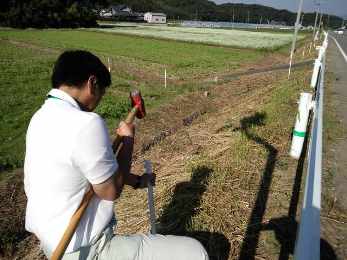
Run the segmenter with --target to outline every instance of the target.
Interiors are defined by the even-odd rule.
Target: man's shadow
[[[277,149],[264,139],[251,132],[252,127],[264,125],[266,114],[257,112],[253,115],[242,119],[240,128],[236,129],[245,134],[247,138],[263,146],[268,152],[267,160],[259,185],[257,196],[249,220],[248,225],[242,245],[239,258],[241,260],[255,259],[259,239],[261,231],[274,231],[276,238],[280,245],[280,251],[278,259],[283,260],[289,259],[289,255],[294,253],[295,244],[298,228],[298,224],[296,220],[297,208],[300,194],[300,190],[305,162],[305,156],[307,149],[307,137],[305,141],[302,154],[298,162],[291,198],[288,215],[278,218],[269,220],[267,223],[263,223],[263,220],[269,195],[272,178],[278,153]],[[334,251],[327,241],[321,239],[321,259],[337,259]]]
[[[162,214],[157,221],[158,223],[157,229],[160,234],[182,235],[195,238],[202,243],[211,259],[222,260],[227,260],[229,255],[230,248],[230,244],[227,238],[223,234],[219,233],[203,231],[191,231],[192,223],[192,217],[198,213],[201,202],[202,195],[206,191],[208,184],[208,180],[213,171],[209,168],[205,166],[201,166],[193,170],[191,181],[178,183],[175,188],[172,200],[167,206],[165,206]]]

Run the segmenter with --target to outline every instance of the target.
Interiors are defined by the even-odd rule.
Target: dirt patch
[[[39,46],[31,43],[19,41],[11,40],[0,39],[0,41],[7,42],[21,48],[27,48],[35,50],[39,50],[39,51],[48,53],[53,54],[58,54],[62,51],[59,49],[55,48],[51,48]]]
[[[18,243],[29,235],[24,228],[24,221],[26,202],[26,197],[24,193],[23,182],[23,170],[18,170],[9,177],[7,181],[0,182],[0,251],[0,256],[5,258],[10,256],[18,249],[16,246]]]

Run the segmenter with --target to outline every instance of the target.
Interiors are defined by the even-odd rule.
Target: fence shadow
[[[241,126],[239,130],[243,132],[248,138],[265,147],[268,152],[267,162],[260,182],[257,197],[248,224],[244,240],[243,241],[239,259],[241,260],[255,259],[256,251],[261,231],[274,231],[276,239],[281,246],[278,260],[288,260],[290,255],[294,254],[295,243],[298,229],[298,224],[296,220],[297,210],[299,201],[301,184],[304,170],[305,158],[307,152],[308,142],[307,137],[305,140],[302,153],[298,163],[293,186],[292,191],[290,204],[287,216],[269,220],[266,224],[262,224],[268,198],[273,173],[278,152],[272,145],[260,137],[250,133],[249,129],[253,126],[263,125],[263,122],[266,117],[266,113],[256,113],[252,116],[241,119]],[[328,259],[335,260],[337,257],[331,245],[323,239],[321,239],[321,259]]]
[[[223,260],[227,260],[229,255],[230,248],[230,244],[227,238],[221,233],[202,231],[190,231],[192,217],[197,214],[201,203],[201,198],[203,194],[207,189],[209,177],[213,170],[202,165],[193,171],[191,180],[187,182],[182,182],[177,184],[174,190],[174,193],[171,201],[168,205],[164,207],[162,215],[158,218],[158,233],[162,234],[181,235],[192,237],[198,240],[203,244],[209,255],[210,259]]]
[[[257,135],[251,132],[252,127],[264,125],[264,121],[267,114],[258,112],[253,115],[248,117],[243,118],[240,123],[241,125],[239,130],[249,139],[264,147],[268,153],[266,163],[259,185],[257,196],[249,219],[247,228],[241,249],[239,259],[254,259],[255,257],[257,247],[261,230],[262,230],[262,223],[265,212],[272,180],[272,175],[273,173],[278,152],[276,148],[269,143],[264,139]]]

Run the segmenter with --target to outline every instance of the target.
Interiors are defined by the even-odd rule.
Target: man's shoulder
[[[91,124],[100,124],[104,125],[105,124],[104,120],[101,116],[96,113],[92,112],[83,112],[81,111],[82,115],[83,114],[82,116],[86,122],[90,123]]]
[[[50,125],[60,129],[75,129],[77,130],[86,126],[94,125],[98,125],[101,127],[106,127],[103,118],[99,115],[93,112],[88,112],[73,108],[69,107],[59,107],[59,109],[53,109],[50,107],[44,105],[34,114],[30,122],[29,126],[34,125],[39,127],[43,125],[46,127]]]

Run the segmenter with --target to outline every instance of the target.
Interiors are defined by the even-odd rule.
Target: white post
[[[297,114],[295,127],[293,132],[293,136],[290,153],[290,156],[296,159],[299,159],[301,154],[304,141],[306,133],[307,125],[309,114],[309,112],[312,107],[312,94],[308,93],[301,93],[299,104],[298,114]]]
[[[110,73],[111,71],[111,67],[110,58],[108,56],[107,60],[108,58],[108,69]]]
[[[316,15],[315,20],[313,34],[313,41],[315,37],[317,23],[318,19],[318,14],[319,14],[316,10]]]
[[[167,87],[167,72],[165,67],[164,77],[165,79],[165,83],[164,84],[166,89]]]
[[[156,233],[155,218],[156,220],[155,213],[154,200],[153,191],[153,187],[150,182],[149,184],[148,182],[148,199],[149,213],[151,228],[151,234],[156,234]],[[144,163],[145,173],[149,175],[153,174],[151,161],[147,160],[145,160]]]
[[[322,60],[316,59],[314,64],[314,68],[311,80],[311,82],[310,86],[314,89],[317,83],[319,72],[321,65],[321,61]]]
[[[303,1],[304,0],[300,0],[299,8],[298,11],[295,25],[295,29],[293,39],[291,51],[290,57],[289,68],[288,75],[288,79],[290,78],[292,63],[294,53],[295,49],[297,36],[299,28],[302,9]]]

